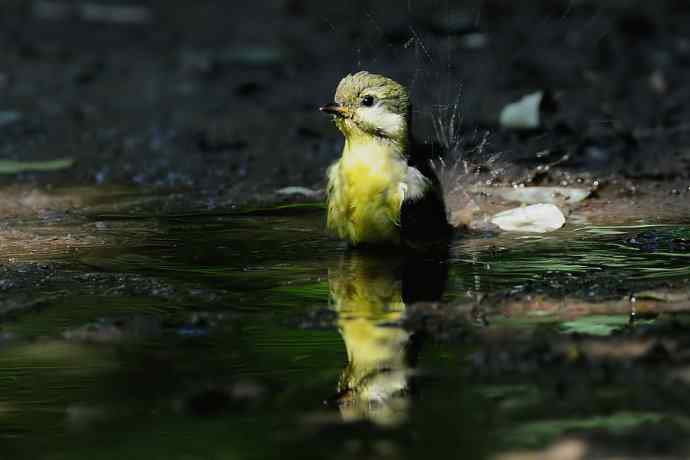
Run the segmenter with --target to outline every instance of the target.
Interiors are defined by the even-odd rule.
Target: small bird
[[[352,246],[369,245],[389,245],[414,247],[447,239],[452,231],[447,219],[442,189],[428,158],[423,155],[421,146],[414,143],[411,133],[411,107],[407,89],[392,79],[363,71],[342,78],[336,90],[334,101],[319,109],[332,115],[336,125],[346,138],[341,158],[328,169],[328,207],[327,228]]]

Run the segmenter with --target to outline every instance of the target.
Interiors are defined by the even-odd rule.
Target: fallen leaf
[[[558,207],[552,204],[535,204],[530,206],[515,208],[497,214],[491,219],[491,223],[506,231],[538,233],[544,233],[556,230],[562,227],[565,222],[565,217]]]
[[[25,172],[44,172],[61,170],[71,167],[74,163],[74,158],[64,158],[47,161],[42,161],[28,162],[9,160],[0,160],[0,174],[13,174]]]
[[[539,127],[540,123],[540,115],[539,108],[544,94],[540,91],[523,96],[519,101],[506,105],[501,112],[499,119],[501,126],[510,129],[534,129]]]
[[[304,187],[300,186],[289,186],[280,189],[276,191],[276,194],[283,195],[301,195],[307,197],[315,197],[320,196],[321,192]]]

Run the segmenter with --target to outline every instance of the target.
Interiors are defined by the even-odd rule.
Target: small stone
[[[499,117],[499,123],[505,128],[520,130],[535,129],[540,126],[540,107],[543,96],[543,92],[539,91],[524,96],[519,100],[504,107]]]

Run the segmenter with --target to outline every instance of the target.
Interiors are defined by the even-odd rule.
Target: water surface
[[[456,239],[446,256],[425,257],[351,252],[323,232],[323,212],[318,205],[261,210],[159,215],[135,215],[103,213],[16,222],[12,231],[51,241],[51,235],[71,235],[76,242],[65,245],[14,246],[5,264],[0,330],[0,448],[3,458],[286,458],[408,457],[464,453],[462,458],[484,458],[506,450],[544,447],[567,433],[603,437],[605,446],[628,445],[640,431],[659,430],[670,434],[669,450],[685,449],[689,386],[675,378],[685,369],[684,358],[667,358],[683,347],[687,321],[683,312],[690,280],[690,232],[685,222],[612,227],[571,226],[547,236],[477,234]],[[665,339],[667,354],[649,362],[650,349],[614,357],[600,351]]]

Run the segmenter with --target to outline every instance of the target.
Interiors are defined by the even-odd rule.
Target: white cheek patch
[[[358,117],[364,122],[378,129],[390,137],[397,137],[403,132],[405,125],[405,120],[403,116],[389,111],[380,103],[372,107],[360,107],[358,110]]]

